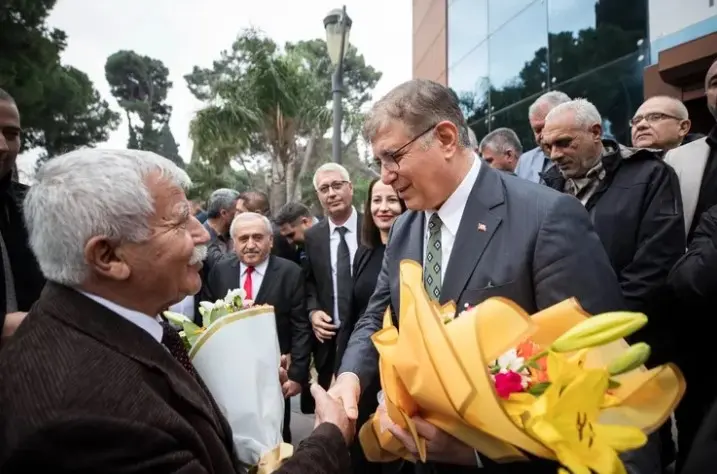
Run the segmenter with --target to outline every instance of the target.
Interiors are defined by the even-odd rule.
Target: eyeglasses
[[[684,120],[678,117],[658,112],[654,112],[641,115],[636,115],[629,121],[629,125],[634,127],[638,125],[643,119],[650,124],[667,119],[672,119],[680,121]]]
[[[398,170],[400,161],[407,152],[405,150],[411,145],[434,129],[437,124],[433,124],[393,152],[387,153],[381,157],[376,157],[374,161],[374,167],[380,170],[382,166],[388,171],[393,172]]]
[[[349,182],[344,180],[345,181],[335,181],[329,184],[323,185],[318,188],[319,193],[323,194],[327,194],[329,192],[329,188],[336,192],[341,191],[345,184]]]

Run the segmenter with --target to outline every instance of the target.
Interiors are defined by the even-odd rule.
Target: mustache
[[[202,262],[206,259],[208,252],[208,245],[199,245],[194,247],[190,260],[189,264],[192,265]]]

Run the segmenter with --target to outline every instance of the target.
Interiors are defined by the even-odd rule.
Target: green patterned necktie
[[[432,300],[438,301],[440,297],[442,284],[441,283],[442,254],[441,235],[441,230],[442,222],[437,213],[433,213],[428,224],[428,230],[429,234],[426,249],[423,268],[424,286],[427,293]]]

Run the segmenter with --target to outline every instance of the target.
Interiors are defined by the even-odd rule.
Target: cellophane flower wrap
[[[372,337],[380,356],[379,367],[386,412],[393,422],[412,434],[422,462],[426,460],[425,441],[418,436],[411,417],[419,416],[495,461],[501,463],[527,460],[526,453],[556,461],[576,473],[622,474],[626,471],[618,455],[646,444],[646,435],[658,429],[674,409],[684,393],[685,382],[678,368],[670,363],[647,370],[643,364],[649,354],[649,346],[643,343],[631,346],[623,339],[646,323],[647,317],[638,313],[621,312],[590,316],[571,298],[531,316],[514,303],[504,298],[492,298],[463,312],[454,320],[455,304],[441,307],[429,299],[423,288],[421,266],[412,261],[401,261],[400,266],[400,331],[394,325],[387,310],[383,328]],[[361,429],[359,437],[368,460],[375,462],[388,462],[398,459],[417,461],[374,415]]]
[[[269,473],[278,468],[283,460],[291,455],[291,445],[282,444],[282,429],[285,404],[278,373],[281,360],[273,306],[253,304],[241,288],[229,292],[224,299],[213,302],[201,302],[199,309],[202,319],[202,327],[196,325],[184,315],[168,312],[164,313],[168,320],[183,327],[180,334],[187,347],[191,361],[226,418],[232,430],[234,444],[240,460],[262,474]]]

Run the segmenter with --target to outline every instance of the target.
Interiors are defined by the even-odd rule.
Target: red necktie
[[[254,272],[255,268],[249,265],[246,269],[246,276],[244,284],[244,289],[246,293],[246,298],[252,300],[253,298],[252,272]]]

